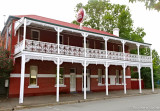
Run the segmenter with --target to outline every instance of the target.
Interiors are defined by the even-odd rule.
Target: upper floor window
[[[105,50],[105,46],[104,42],[100,42],[100,48],[101,50]]]
[[[33,40],[37,40],[37,42],[40,38],[40,31],[38,30],[31,30],[31,39]]]
[[[122,52],[122,46],[120,45],[118,45],[118,52]]]
[[[64,40],[63,35],[60,35],[60,44],[63,44],[64,42]]]

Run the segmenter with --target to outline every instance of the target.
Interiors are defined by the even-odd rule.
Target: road
[[[28,109],[24,109],[19,111],[160,111],[160,94],[153,94],[151,95],[134,96],[130,97],[117,98],[95,101],[82,103],[70,104],[65,105],[49,106],[36,108]]]

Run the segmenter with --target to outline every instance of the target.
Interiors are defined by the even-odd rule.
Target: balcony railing
[[[91,58],[96,58],[105,59],[107,55],[107,60],[108,59],[121,60],[130,61],[151,62],[151,56],[138,55],[134,54],[125,53],[125,55],[123,52],[107,51],[107,54],[105,50],[94,49],[86,48],[86,57]],[[35,52],[51,54],[58,54],[58,45],[54,43],[43,42],[41,41],[30,40],[26,39],[25,44],[25,51]],[[85,53],[85,51],[83,47],[79,47],[66,45],[60,44],[59,47],[59,53],[60,55],[75,56],[80,57],[84,57]],[[18,52],[22,51],[22,42],[23,44],[22,40],[19,44],[15,45],[15,54],[20,53]]]

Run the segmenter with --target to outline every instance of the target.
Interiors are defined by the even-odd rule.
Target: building
[[[84,93],[84,99],[88,98],[87,97],[86,92],[89,91],[95,92],[96,91],[106,91],[106,95],[108,95],[108,91],[113,90],[124,90],[124,94],[126,94],[126,90],[131,88],[131,82],[130,67],[135,65],[138,69],[139,75],[139,90],[142,94],[141,83],[141,76],[140,71],[141,67],[151,67],[152,87],[152,91],[154,91],[153,75],[152,62],[152,52],[149,56],[143,55],[139,55],[139,49],[147,47],[147,48],[151,48],[151,44],[145,43],[141,43],[133,41],[121,39],[119,36],[119,29],[115,28],[112,34],[94,29],[84,27],[83,26],[81,30],[78,25],[76,25],[35,15],[19,15],[17,16],[10,16],[7,21],[5,26],[2,32],[2,36],[6,37],[5,46],[10,51],[14,60],[14,71],[10,74],[9,91],[9,97],[15,97],[19,96],[19,103],[23,103],[23,97],[26,96],[41,95],[52,94],[56,94],[56,99],[58,103],[59,99],[59,93],[82,92]],[[133,49],[138,49],[138,55],[128,53]]]

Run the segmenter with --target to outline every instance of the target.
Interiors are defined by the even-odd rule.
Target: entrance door
[[[71,70],[70,68],[70,92],[75,92],[76,90],[76,69],[72,68]]]
[[[86,91],[90,91],[90,71],[91,70],[87,69],[86,74]],[[82,91],[84,91],[84,74],[82,74]],[[84,71],[83,70],[83,72],[84,72]]]

